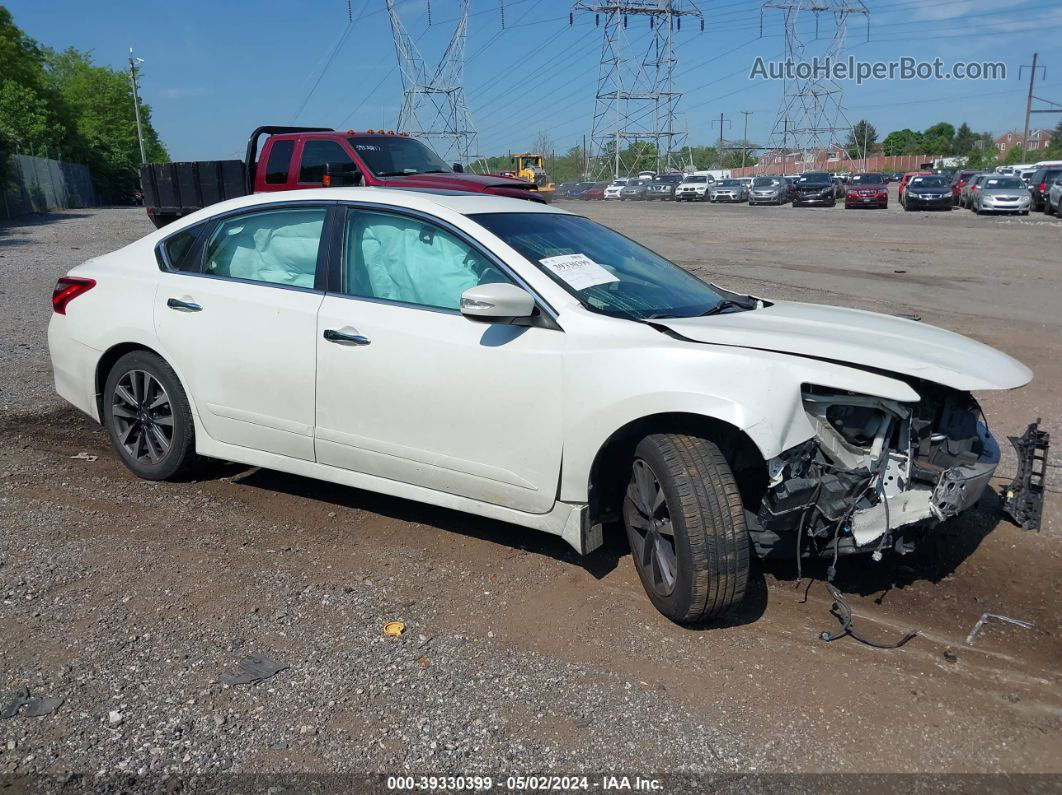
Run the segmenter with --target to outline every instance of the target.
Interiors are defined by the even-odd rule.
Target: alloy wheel
[[[132,458],[145,464],[158,464],[167,454],[172,446],[174,425],[173,410],[169,396],[161,382],[152,374],[143,370],[130,370],[121,377],[115,386],[111,405],[115,434],[119,443]]]
[[[666,497],[658,478],[647,462],[639,458],[634,460],[631,480],[628,486],[624,502],[624,513],[627,526],[633,531],[630,535],[633,555],[638,566],[644,574],[654,592],[661,597],[667,597],[674,591],[678,567],[674,533]]]

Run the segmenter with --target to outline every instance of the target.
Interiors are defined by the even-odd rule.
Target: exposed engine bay
[[[999,447],[985,424],[979,405],[969,393],[922,381],[914,385],[922,400],[914,404],[808,386],[803,389],[803,407],[816,435],[767,462],[767,484],[757,511],[749,512],[750,535],[759,556],[798,557],[834,556],[855,553],[878,553],[889,548],[902,554],[912,551],[916,540],[929,528],[977,503],[999,463]]]

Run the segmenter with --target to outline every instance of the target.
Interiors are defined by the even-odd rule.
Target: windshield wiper
[[[711,307],[698,316],[703,317],[719,314],[728,309],[752,310],[755,306],[739,302],[729,299],[724,299],[712,307]]]

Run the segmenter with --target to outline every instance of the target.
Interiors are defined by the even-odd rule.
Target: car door
[[[423,216],[364,208],[349,208],[343,226],[343,243],[332,268],[336,289],[325,296],[318,319],[316,450],[318,462],[438,491],[462,496],[531,513],[546,513],[554,504],[560,472],[563,332],[558,329],[472,322],[457,311],[461,292],[483,282],[514,280],[505,267],[454,229]]]
[[[259,206],[228,215],[200,230],[200,239],[190,255],[178,263],[164,258],[154,309],[156,332],[187,387],[206,432],[217,442],[313,461],[317,314],[323,298],[325,250],[323,232],[334,205],[305,203]]]

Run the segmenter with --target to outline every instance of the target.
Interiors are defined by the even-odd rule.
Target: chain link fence
[[[84,165],[18,154],[10,157],[7,164],[6,175],[0,178],[0,218],[10,219],[23,214],[48,211],[53,209],[91,207],[97,204],[89,168]]]

